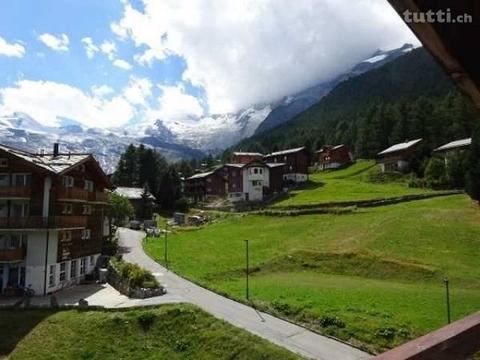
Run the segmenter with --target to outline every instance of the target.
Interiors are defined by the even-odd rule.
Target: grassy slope
[[[121,311],[82,311],[72,310],[53,313],[48,310],[8,311],[0,311],[0,357],[7,354],[16,343],[20,340],[9,358],[26,360],[33,359],[159,359],[296,359],[295,355],[246,332],[220,321],[191,305],[166,305],[156,308]],[[151,327],[142,327],[138,319],[146,315],[155,317]]]
[[[320,173],[310,175],[310,183],[307,189],[291,191],[289,198],[275,204],[275,206],[280,206],[299,205],[337,201],[368,200],[429,192],[427,190],[407,187],[405,183],[400,182],[396,183],[380,184],[372,183],[367,181],[368,172],[375,169],[375,163],[372,161],[358,160],[355,164],[343,170]]]
[[[251,283],[254,301],[260,306],[327,333],[355,342],[361,342],[367,350],[379,350],[393,346],[445,324],[443,276],[451,278],[453,317],[457,319],[478,309],[480,305],[480,261],[477,256],[480,243],[480,210],[466,196],[458,195],[363,210],[349,215],[312,215],[280,218],[254,215],[232,216],[199,230],[181,232],[169,238],[169,265],[176,271],[204,285],[239,299],[244,297],[244,239],[250,239],[251,261],[254,272]],[[160,262],[163,258],[163,241],[151,241],[145,245],[148,252]],[[337,316],[340,320],[339,326],[318,326],[321,316]],[[350,181],[360,174],[353,174],[346,179]]]

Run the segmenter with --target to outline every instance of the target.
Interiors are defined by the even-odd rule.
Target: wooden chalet
[[[79,283],[85,276],[93,271],[101,253],[104,239],[104,214],[107,203],[105,189],[112,188],[109,180],[97,162],[91,154],[61,153],[56,143],[51,154],[35,154],[5,146],[0,144],[0,293],[6,295],[21,295],[21,288],[30,287],[38,296],[54,292],[62,288]]]
[[[284,163],[283,179],[287,182],[299,183],[308,181],[308,177],[309,157],[308,153],[305,147],[296,148],[270,153],[263,158],[266,163]]]
[[[151,219],[153,214],[153,210],[156,204],[156,198],[149,191],[145,192],[145,189],[140,187],[116,187],[114,191],[117,194],[123,196],[128,199],[135,211],[136,218],[143,219]]]
[[[378,154],[378,162],[381,166],[383,172],[394,171],[408,171],[411,161],[415,156],[418,144],[423,140],[421,139],[417,139],[415,140],[409,141],[402,143],[396,144],[384,150]]]
[[[247,164],[255,160],[262,160],[264,156],[263,154],[256,152],[234,152],[232,156],[232,163],[237,164]]]
[[[342,144],[336,146],[326,145],[321,149],[316,152],[317,156],[317,165],[319,170],[336,169],[349,164],[353,162],[353,155],[348,146]]]

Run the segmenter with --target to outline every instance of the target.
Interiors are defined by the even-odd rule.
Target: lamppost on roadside
[[[444,278],[444,282],[446,291],[446,299],[447,315],[447,319],[449,325],[451,323],[451,319],[450,302],[449,284],[449,280],[448,278]]]
[[[165,266],[168,270],[168,222],[166,222],[165,225],[165,229],[164,246],[164,258]]]
[[[243,240],[245,241],[246,249],[245,248],[246,252],[246,298],[248,302],[249,300],[249,240]]]

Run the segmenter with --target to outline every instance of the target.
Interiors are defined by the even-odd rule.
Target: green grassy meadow
[[[318,204],[330,202],[367,200],[378,199],[431,192],[430,190],[418,188],[409,188],[406,183],[401,181],[384,183],[373,183],[368,181],[368,174],[373,171],[378,171],[378,166],[376,166],[374,161],[366,160],[358,160],[355,164],[343,170],[314,173],[309,176],[310,182],[304,189],[294,190],[290,192],[288,198],[278,202],[273,206],[276,207],[299,205]]]
[[[361,209],[349,214],[340,215],[330,214],[280,217],[245,214],[233,214],[196,230],[178,231],[169,237],[169,266],[176,272],[204,286],[242,301],[245,295],[245,238],[250,242],[251,286],[251,299],[257,307],[307,326],[317,331],[340,338],[371,352],[377,352],[395,346],[446,324],[444,277],[450,278],[453,319],[458,319],[480,309],[480,208],[464,195],[454,195],[381,207]],[[147,252],[159,262],[163,261],[163,240],[149,240],[145,245]],[[358,182],[359,173],[350,168],[342,172],[353,172],[344,179],[335,177],[343,174],[334,172],[321,176],[333,178],[337,181]],[[394,184],[380,185],[390,189],[400,185]]]
[[[234,327],[207,314],[193,305],[164,305],[160,307],[112,311],[96,310],[81,311],[77,310],[67,310],[55,312],[48,310],[0,310],[0,357],[5,356],[12,360],[45,359],[196,359],[299,359],[299,357],[262,339]]]

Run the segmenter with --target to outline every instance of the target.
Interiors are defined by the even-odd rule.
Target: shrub
[[[324,328],[331,327],[344,328],[345,324],[342,320],[335,316],[331,316],[325,315],[326,316],[322,316],[319,320],[319,325]]]
[[[127,281],[130,287],[153,288],[159,288],[159,281],[155,278],[151,272],[147,270],[142,268],[136,264],[126,262],[122,260],[116,259],[112,259],[110,262],[112,267],[118,272],[121,277]]]
[[[392,340],[396,335],[397,333],[397,329],[392,327],[388,327],[384,328],[381,328],[376,331],[376,335],[377,337],[381,337],[388,340]]]
[[[185,197],[183,197],[175,201],[175,203],[174,207],[176,211],[184,212],[184,213],[188,212],[190,207],[190,204],[189,200]]]
[[[111,240],[109,239],[105,240],[103,244],[102,253],[103,255],[112,256],[116,255],[118,252],[119,246],[117,237],[112,239]]]
[[[154,313],[150,312],[145,312],[141,314],[140,314],[137,319],[140,325],[144,331],[148,331],[152,326],[155,321],[156,317],[156,315]]]
[[[425,179],[428,187],[435,188],[433,189],[443,188],[447,187],[448,183],[445,162],[441,159],[436,157],[432,157],[428,162],[425,171]]]

